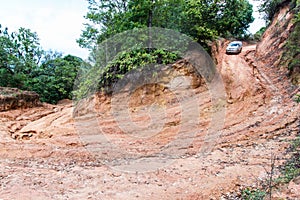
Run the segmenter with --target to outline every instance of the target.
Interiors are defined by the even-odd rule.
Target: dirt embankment
[[[210,145],[209,152],[201,153],[206,138],[211,132],[211,128],[217,125],[219,117],[215,115],[220,108],[212,104],[210,92],[201,79],[182,61],[175,65],[177,75],[172,74],[174,81],[167,87],[161,87],[157,84],[152,84],[136,89],[127,103],[112,96],[98,94],[74,108],[72,103],[62,104],[56,106],[46,105],[36,108],[0,112],[1,117],[0,122],[0,198],[5,199],[78,199],[231,199],[228,193],[239,189],[258,185],[262,179],[268,178],[271,154],[277,156],[276,167],[285,161],[285,150],[288,146],[288,141],[299,134],[299,105],[292,101],[289,93],[294,89],[286,78],[281,78],[275,69],[266,67],[255,59],[255,46],[245,44],[243,51],[240,55],[225,55],[227,41],[223,41],[215,48],[218,71],[222,76],[226,94],[226,116],[220,120],[224,123],[219,135]],[[300,198],[296,184],[289,187],[285,195],[293,199]],[[172,85],[179,86],[183,89],[174,93]],[[127,105],[125,112],[117,106]],[[274,191],[274,196],[281,196],[280,192]],[[137,171],[132,173],[133,165]],[[279,172],[275,170],[275,176]]]
[[[267,28],[262,37],[260,42],[258,43],[255,55],[256,59],[261,62],[267,67],[277,68],[278,72],[281,73],[280,77],[289,76],[295,85],[300,85],[300,69],[299,64],[291,68],[289,65],[292,64],[293,60],[299,59],[299,55],[295,49],[299,43],[299,33],[295,33],[299,30],[299,22],[295,24],[295,13],[299,12],[299,8],[292,8],[290,0],[283,1],[279,10],[274,16],[272,22]],[[289,52],[289,48],[294,49]],[[289,46],[286,45],[290,42]],[[291,38],[294,37],[294,39]]]
[[[37,93],[33,92],[26,91],[22,91],[18,89],[14,88],[10,88],[0,87],[0,112],[14,109],[27,108],[31,108],[39,105],[40,104],[39,100],[39,96]]]
[[[125,94],[109,96],[99,93],[75,106],[71,102],[65,101],[57,105],[44,104],[34,108],[26,108],[37,104],[36,94],[27,97],[23,91],[21,96],[12,100],[5,100],[0,115],[0,199],[219,199],[232,199],[240,198],[239,190],[248,187],[255,187],[260,184],[260,180],[269,178],[271,167],[271,156],[276,154],[274,176],[278,175],[278,166],[285,162],[286,158],[285,152],[290,140],[299,135],[300,106],[291,99],[299,89],[291,85],[285,73],[272,66],[279,59],[282,52],[277,47],[283,45],[289,31],[291,17],[286,7],[276,17],[278,24],[285,28],[278,32],[278,38],[273,35],[272,28],[268,29],[258,46],[245,43],[242,53],[237,55],[226,55],[225,51],[228,41],[218,41],[213,49],[217,66],[217,73],[221,75],[226,97],[225,103],[219,99],[212,101],[212,88],[185,59],[165,69],[158,77],[159,81],[138,87],[129,95]],[[295,181],[283,192],[273,190],[274,198],[300,199],[299,192],[299,184]],[[213,129],[221,124],[221,129]],[[224,115],[218,111],[224,109]],[[23,109],[8,110],[19,107]]]
[[[287,1],[286,5],[280,9],[278,13],[274,17],[272,23],[268,27],[257,46],[257,49],[255,54],[256,58],[263,62],[270,67],[278,67],[281,57],[284,52],[283,48],[286,43],[289,36],[292,30],[293,26],[293,19],[294,15],[290,11],[289,1]]]

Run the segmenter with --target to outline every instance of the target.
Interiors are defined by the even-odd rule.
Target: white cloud
[[[258,10],[260,8],[258,8],[260,4],[260,2],[256,0],[249,0],[249,1],[253,6],[253,16],[255,19],[253,23],[251,24],[250,25],[249,29],[248,29],[250,33],[254,34],[255,33],[259,30],[266,25],[264,20],[262,19],[260,14]]]
[[[50,49],[63,52],[63,53],[75,55],[85,59],[88,55],[88,51],[79,47],[76,41],[80,36],[84,21],[84,16],[87,12],[88,4],[86,0],[28,0],[21,1],[17,0],[0,0],[0,24],[7,27],[12,31],[16,30],[20,27],[29,28],[38,34],[42,47],[46,50]],[[254,13],[255,21],[250,25],[249,32],[254,33],[265,25],[264,20],[261,19],[257,10],[259,2],[254,0],[250,0],[250,3],[254,5]]]
[[[50,49],[62,52],[68,54],[76,55],[85,59],[88,55],[88,51],[79,47],[76,41],[80,36],[84,21],[84,16],[87,12],[87,2],[84,0],[51,0],[46,1],[34,0],[28,0],[24,1],[12,0],[6,1],[2,4],[0,0],[1,5],[0,10],[0,24],[9,28],[10,31],[14,31],[21,27],[28,28],[37,33],[40,39],[42,47],[46,50]]]

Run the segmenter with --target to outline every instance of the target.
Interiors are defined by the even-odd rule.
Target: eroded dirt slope
[[[151,85],[137,91],[129,101],[126,119],[119,116],[123,113],[114,112],[113,108],[123,102],[113,101],[110,97],[99,94],[83,103],[79,110],[75,110],[71,102],[55,106],[45,105],[32,109],[14,110],[0,113],[0,199],[222,199],[229,199],[227,193],[249,186],[254,186],[267,177],[267,173],[270,168],[270,155],[277,155],[276,167],[286,159],[284,153],[290,139],[299,134],[299,105],[292,101],[291,94],[296,91],[287,80],[271,69],[267,69],[255,59],[255,46],[246,44],[241,55],[225,55],[226,41],[222,41],[215,50],[217,54],[217,67],[223,78],[227,94],[224,126],[217,140],[209,144],[212,150],[201,155],[201,149],[212,122],[212,116],[216,111],[211,104],[209,90],[200,82],[196,83],[179,80],[175,83],[182,87],[177,96],[184,97],[180,100],[170,91]],[[159,161],[162,153],[173,155],[167,159],[168,163],[154,170],[146,171]],[[297,188],[299,184],[288,189],[288,195],[293,199],[300,198]],[[135,171],[130,168],[132,163],[143,163]],[[186,137],[180,142],[174,142],[179,133]],[[193,72],[180,72],[194,80]],[[200,106],[196,116],[200,119],[195,121],[195,105]],[[153,116],[157,123],[152,123],[149,115]],[[154,132],[149,133],[149,124]],[[186,117],[182,119],[183,111]]]
[[[16,88],[12,88],[0,87],[0,112],[9,110],[13,109],[22,108],[29,108],[34,107],[40,104],[39,99],[39,95],[36,93],[35,92],[23,91]]]

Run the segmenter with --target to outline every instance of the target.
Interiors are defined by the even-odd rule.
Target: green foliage
[[[26,78],[24,74],[14,74],[10,73],[7,69],[3,68],[0,68],[0,86],[3,87],[14,87],[21,88],[23,87],[23,83]]]
[[[300,94],[296,94],[294,97],[294,101],[298,103],[300,103]]]
[[[68,55],[64,57],[57,57],[57,58],[45,61],[34,73],[33,79],[28,80],[27,84],[29,89],[36,92],[40,95],[41,100],[47,102],[51,103],[55,103],[62,99],[72,99],[71,93],[72,95],[74,81],[77,75],[78,70],[81,65],[82,61],[79,57]]]
[[[28,79],[32,71],[34,71],[37,67],[44,52],[39,45],[39,39],[36,33],[31,32],[29,29],[21,28],[16,32],[9,33],[7,28],[2,29],[2,27],[0,24],[0,72],[1,80],[0,85],[3,86],[17,87],[23,89],[25,89],[24,81]]]
[[[262,36],[266,30],[266,27],[262,27],[261,29],[254,34],[254,40],[259,41],[260,41],[260,40]]]
[[[262,190],[256,189],[247,188],[242,191],[242,199],[245,200],[261,200],[266,196],[266,192],[264,191],[260,191]]]
[[[42,56],[43,52],[39,45],[39,39],[36,33],[32,33],[29,29],[21,28],[16,32],[9,33],[7,28],[2,29],[0,24],[0,69],[1,79],[0,86],[7,86],[24,88],[23,82],[29,77],[32,72],[36,68],[39,63]]]
[[[92,48],[94,43],[98,43],[111,36],[122,31],[126,30],[121,21],[126,21],[126,13],[125,13],[128,8],[128,0],[103,0],[99,1],[93,0],[88,0],[89,4],[88,8],[89,10],[85,17],[85,18],[89,20],[91,24],[85,24],[86,28],[82,33],[81,37],[77,41],[81,47]],[[98,29],[95,27],[99,27]]]
[[[273,20],[274,15],[278,12],[282,4],[285,0],[264,0],[260,6],[259,11],[260,12],[264,14],[264,20],[269,23]]]
[[[291,157],[282,168],[281,176],[275,181],[278,183],[288,183],[294,178],[300,176],[300,137],[297,137],[296,139],[292,141],[289,151],[292,156]]]
[[[188,35],[194,38],[202,44],[219,36],[239,36],[244,35],[250,23],[254,20],[252,16],[252,5],[246,0],[191,0],[187,1],[181,0],[112,0],[114,1],[103,0],[97,1],[93,0],[89,0],[89,10],[85,17],[90,22],[85,24],[85,29],[77,41],[81,47],[92,48],[106,39],[118,33],[136,28],[149,27],[158,27],[172,29]]]
[[[0,52],[1,64],[1,68],[5,68],[10,71],[14,73],[20,73],[29,74],[34,68],[39,63],[43,53],[43,50],[40,48],[39,39],[36,33],[31,32],[29,29],[21,28],[16,32],[9,33],[7,28],[3,29],[5,30],[0,30],[0,38],[1,48]]]
[[[290,34],[284,47],[284,52],[281,59],[281,63],[280,64],[284,66],[287,66],[289,71],[292,78],[292,83],[296,83],[300,81],[295,79],[297,79],[296,77],[298,76],[293,76],[294,73],[295,75],[300,68],[300,39],[299,41],[300,35],[300,1],[298,0],[291,4],[292,5],[291,10],[292,13],[294,13],[293,24],[293,29],[292,29]]]
[[[244,0],[229,0],[225,1],[203,0],[193,0],[188,2],[188,11],[187,9],[188,16],[191,26],[191,30],[188,31],[188,33],[198,39],[199,42],[202,42],[206,40],[211,40],[218,36],[228,37],[229,36],[237,37],[244,34],[248,27],[249,27],[249,23],[253,22],[254,18],[252,16],[252,5],[248,1]]]
[[[82,80],[85,81],[80,82],[74,93],[76,99],[80,99],[85,97],[97,90],[101,90],[107,93],[111,93],[114,85],[116,83],[123,78],[125,74],[132,70],[141,70],[146,67],[152,70],[156,65],[173,63],[181,57],[175,52],[170,52],[165,50],[159,49],[135,49],[130,51],[123,51],[118,54],[114,59],[102,67],[95,67],[87,66],[87,74],[83,72],[79,74],[84,74]],[[134,82],[134,80],[131,81]]]
[[[289,70],[293,70],[293,68],[298,67],[300,67],[300,40],[299,42],[300,34],[300,21],[295,21],[294,26],[294,28],[288,39],[288,40],[285,46],[286,51],[283,56],[285,59],[289,61],[288,68],[289,66]]]
[[[66,98],[71,98],[71,94],[73,87],[73,83],[76,77],[78,69],[81,65],[83,61],[77,57],[69,55],[62,58],[62,54],[55,52],[47,52],[42,49],[39,43],[39,39],[36,33],[31,32],[29,29],[21,28],[16,32],[9,33],[7,28],[2,29],[0,24],[0,86],[7,87],[15,87],[20,89],[36,91],[40,95],[41,101],[45,101],[51,103],[55,103],[59,100]]]
[[[140,49],[138,50],[134,50],[130,52],[123,52],[118,55],[116,59],[109,63],[105,68],[101,78],[99,82],[99,88],[109,88],[116,82],[120,79],[128,72],[132,70],[140,69],[151,64],[168,64],[176,61],[180,57],[175,53],[169,52],[159,49],[150,49],[152,50],[144,49]]]
[[[289,5],[291,9],[295,9],[294,8],[299,6],[300,5],[300,1],[298,0],[264,0],[266,1],[262,1],[261,6],[260,4],[259,12],[263,14],[266,22],[270,23],[275,15],[279,10],[282,7],[286,5]]]
[[[80,38],[77,41],[81,47],[92,48],[106,39],[111,37],[119,33],[136,28],[143,28],[149,26],[150,22],[155,26],[167,28],[174,28],[180,24],[180,20],[183,12],[183,0],[134,0],[103,0],[97,1],[93,0],[89,0],[89,10],[85,17],[90,23],[85,24],[85,29],[82,33]],[[94,28],[99,27],[101,28]]]
[[[285,47],[287,51],[286,52],[284,56],[287,59],[290,61],[288,65],[290,71],[291,71],[295,68],[296,70],[296,67],[300,68],[300,40],[299,42],[300,34],[300,23],[298,22],[295,26],[294,30],[291,34]]]

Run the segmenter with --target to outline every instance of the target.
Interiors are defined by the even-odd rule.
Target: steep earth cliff
[[[269,178],[272,168],[274,177],[279,175],[279,168],[287,159],[286,151],[292,139],[299,136],[300,104],[293,101],[293,97],[300,89],[292,85],[286,71],[280,72],[271,64],[280,58],[281,53],[268,42],[283,44],[283,39],[277,39],[267,35],[268,31],[258,46],[245,43],[242,53],[238,55],[225,55],[225,48],[229,41],[219,41],[213,50],[217,66],[216,74],[221,75],[226,99],[214,98],[220,88],[215,88],[195,71],[188,62],[182,60],[166,68],[161,81],[139,87],[129,95],[125,92],[118,96],[110,96],[99,93],[75,105],[67,101],[54,105],[44,104],[39,107],[0,111],[0,199],[9,199],[224,199],[241,199],[240,191],[246,188],[256,188]],[[273,191],[273,197],[278,199],[283,198],[300,199],[299,190],[300,183],[296,179],[286,187],[284,192],[280,189]],[[290,19],[289,14],[285,9],[284,14],[278,14],[283,18]],[[272,167],[272,155],[276,155],[276,161]],[[285,32],[280,37],[288,37]]]
[[[300,22],[298,18],[297,20],[297,15],[299,15],[300,5],[290,0],[284,0],[280,5],[279,11],[274,15],[273,20],[269,25],[257,46],[256,53],[256,59],[264,63],[266,67],[270,67],[277,68],[282,74],[282,76],[289,76],[294,85],[300,85],[300,53],[299,55],[300,47]]]

